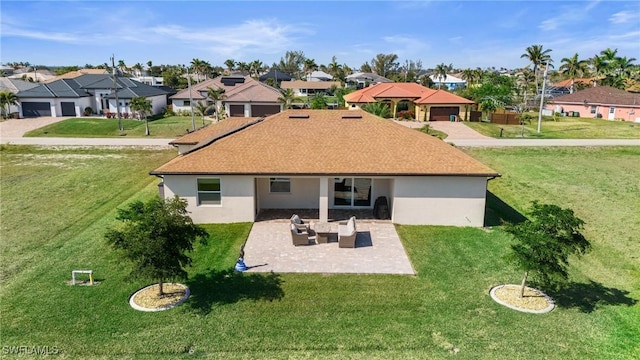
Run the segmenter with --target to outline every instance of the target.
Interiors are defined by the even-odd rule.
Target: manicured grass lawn
[[[558,117],[556,122],[550,118],[543,119],[541,126],[541,132],[537,134],[537,113],[534,120],[524,125],[524,138],[563,139],[595,139],[599,138],[612,139],[636,139],[640,138],[640,123],[616,121],[612,121],[600,119],[569,117]],[[498,138],[500,137],[500,130],[503,129],[502,138],[522,138],[522,126],[518,125],[504,125],[488,123],[472,122],[465,122],[466,125],[479,132],[487,136]]]
[[[29,132],[24,136],[29,137],[118,137],[122,136],[133,137],[145,137],[145,122],[136,120],[127,119],[123,119],[124,133],[119,132],[117,119],[95,118],[72,118],[56,123]],[[149,122],[150,137],[165,138],[176,138],[186,134],[188,130],[192,130],[192,121],[191,117],[172,116],[152,121]],[[196,117],[196,128],[201,127],[203,123],[202,117]],[[209,124],[210,120],[205,120],[205,124]]]
[[[290,274],[235,274],[231,271],[240,247],[250,230],[251,224],[207,225],[212,236],[208,245],[195,247],[188,283],[193,298],[178,308],[158,313],[140,313],[127,306],[128,296],[150,282],[129,278],[130,265],[122,261],[102,240],[106,228],[115,224],[115,209],[135,199],[146,199],[156,194],[158,180],[147,172],[175,155],[174,151],[124,150],[52,150],[13,146],[2,148],[1,266],[0,327],[2,346],[56,346],[62,358],[295,358],[359,358],[446,358],[451,356],[488,359],[537,358],[633,359],[640,350],[640,310],[636,301],[640,296],[637,240],[631,241],[640,230],[637,207],[639,148],[589,149],[521,149],[469,151],[505,175],[490,182],[491,191],[522,212],[533,198],[573,207],[588,223],[587,236],[596,244],[593,252],[574,266],[572,291],[556,295],[562,307],[544,316],[518,313],[494,303],[487,294],[492,285],[520,281],[520,274],[501,262],[510,240],[500,229],[487,230],[470,228],[397,226],[418,276]],[[92,268],[100,284],[93,287],[67,286],[72,269]]]

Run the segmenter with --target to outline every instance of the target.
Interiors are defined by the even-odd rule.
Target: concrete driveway
[[[71,118],[72,117],[37,117],[39,118],[11,119],[0,122],[0,137],[5,138],[11,138],[22,137],[27,132],[58,122]]]

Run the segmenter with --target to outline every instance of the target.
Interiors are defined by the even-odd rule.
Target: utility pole
[[[540,103],[538,120],[537,129],[537,133],[540,133],[541,131],[542,112],[544,105],[544,99],[546,82],[548,73],[549,61],[547,61],[545,67],[545,72],[544,70],[542,89]]]
[[[191,86],[191,82],[189,72],[189,68],[188,66],[186,67],[187,75],[188,86],[189,92],[190,106],[192,122],[192,131],[196,131],[196,126],[194,114],[193,103]],[[204,113],[203,116],[204,118]]]
[[[111,58],[112,66],[112,74],[113,84],[115,99],[116,107],[116,111],[118,122],[118,127],[120,131],[124,131],[122,120],[120,113],[120,108],[118,96],[117,92],[118,92],[116,76],[116,70],[114,57],[113,53]]]

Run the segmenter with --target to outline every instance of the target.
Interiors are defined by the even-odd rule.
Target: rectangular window
[[[198,205],[221,205],[221,193],[220,178],[207,178],[205,179],[197,179],[197,189]]]
[[[183,103],[184,106],[189,106],[191,105],[190,100],[184,100]]]
[[[593,104],[590,109],[590,113],[592,114],[596,114],[597,106],[593,106]]]
[[[273,193],[290,193],[290,178],[270,178],[270,192]]]
[[[609,114],[614,114],[615,112],[615,107],[610,107],[609,110]]]

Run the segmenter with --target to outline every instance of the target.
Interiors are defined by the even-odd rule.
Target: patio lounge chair
[[[292,223],[290,226],[292,238],[292,242],[294,246],[304,245],[308,245],[310,244],[309,233],[308,231],[300,229],[294,224]]]
[[[344,224],[339,224],[338,229],[338,240],[340,248],[355,248],[355,242],[357,234],[356,226],[355,221],[355,216],[353,216]]]
[[[299,229],[304,231],[309,232],[310,227],[308,223],[306,223],[300,219],[300,218],[297,214],[293,214],[290,220],[291,222],[291,224],[293,224]]]

